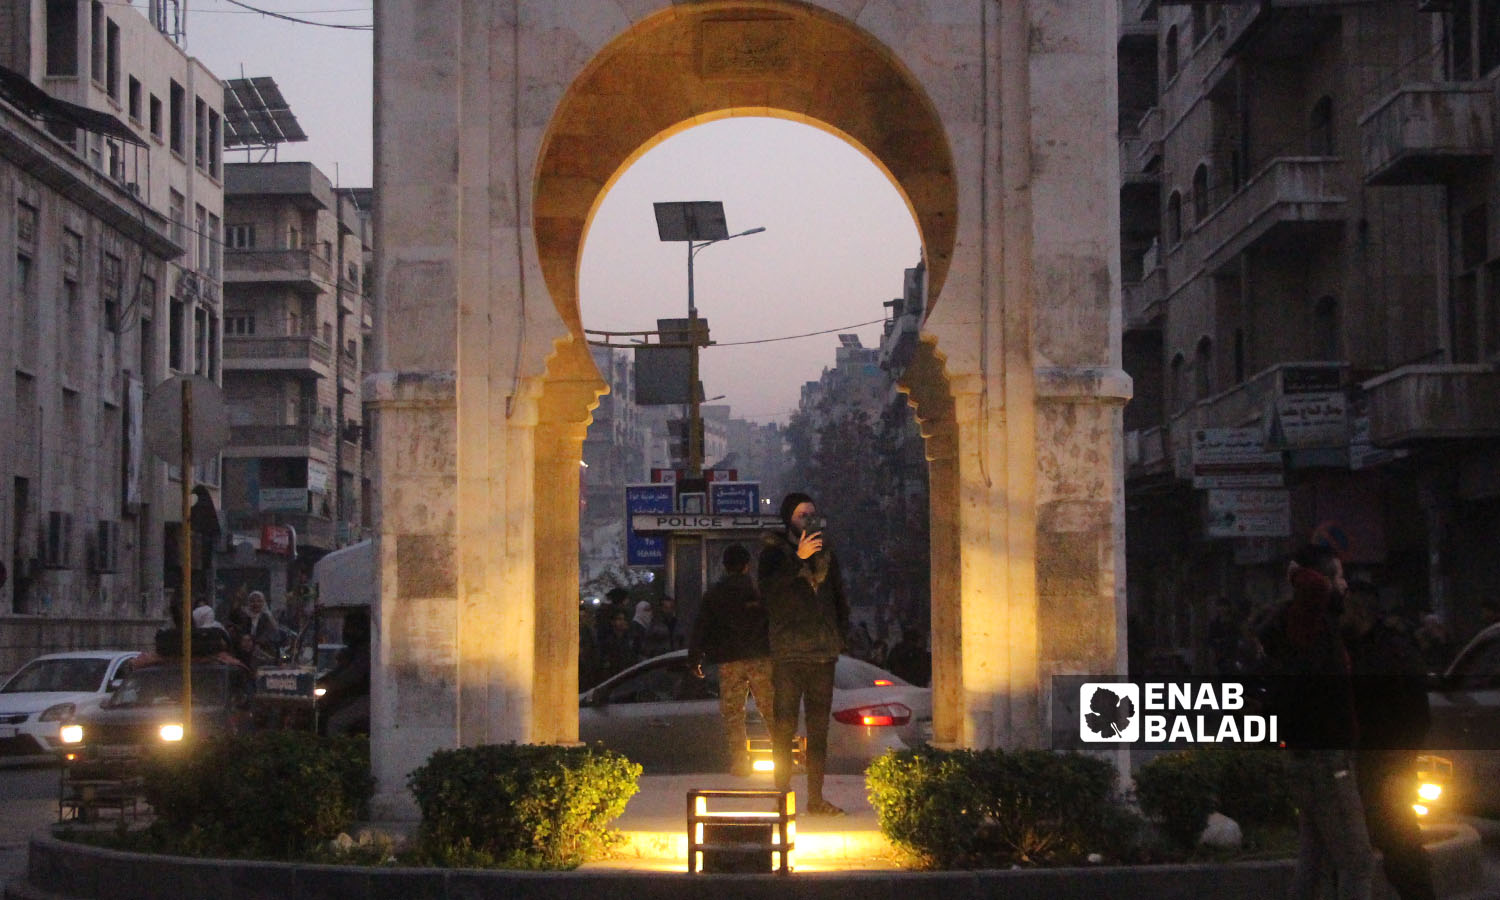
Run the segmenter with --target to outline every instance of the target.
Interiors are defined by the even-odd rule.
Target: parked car
[[[90,713],[99,706],[131,671],[132,660],[139,655],[138,651],[112,650],[94,650],[48,654],[30,661],[0,687],[0,754],[34,754],[58,752],[62,749],[59,733],[60,726],[74,717]]]
[[[63,729],[63,742],[69,746],[65,779],[122,779],[133,774],[139,761],[146,756],[179,745],[186,729],[182,699],[182,670],[180,658],[154,656],[143,658],[110,698],[89,713],[78,716]],[[192,689],[191,734],[198,736],[221,733],[235,733],[252,727],[253,676],[250,670],[227,653],[195,658],[191,667]]]
[[[1427,742],[1428,748],[1452,762],[1452,772],[1446,787],[1448,806],[1470,813],[1500,811],[1500,623],[1483,629],[1460,652],[1429,692],[1432,724]]]
[[[639,663],[580,695],[579,737],[586,743],[598,742],[642,765],[647,774],[727,771],[725,732],[719,709],[717,666],[705,666],[705,678],[699,680],[688,670],[686,650],[678,650]],[[829,773],[861,773],[881,752],[923,744],[931,738],[931,690],[911,685],[882,668],[844,655],[836,663],[828,752]],[[763,721],[751,700],[747,718],[751,739],[767,737]]]

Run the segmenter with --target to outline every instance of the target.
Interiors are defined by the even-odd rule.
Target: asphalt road
[[[35,832],[57,821],[58,771],[56,764],[46,757],[0,758],[0,886],[24,874],[26,867],[26,851],[28,838]]]

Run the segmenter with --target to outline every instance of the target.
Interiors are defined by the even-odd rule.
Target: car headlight
[[[75,724],[68,724],[61,727],[59,731],[59,738],[62,743],[71,744],[81,743],[83,739],[83,726]]]
[[[60,721],[68,719],[74,715],[76,708],[74,703],[60,703],[49,707],[43,712],[39,718],[40,721]]]
[[[177,742],[182,740],[184,735],[184,727],[180,724],[172,723],[161,726],[159,733],[161,739],[166,742]]]
[[[326,693],[326,688],[322,687],[315,688],[313,693],[316,698],[322,698]]]
[[[1440,784],[1427,782],[1419,785],[1417,793],[1421,801],[1432,803],[1441,797],[1443,789]]]

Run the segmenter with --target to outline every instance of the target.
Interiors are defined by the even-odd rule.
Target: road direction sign
[[[207,462],[216,456],[229,441],[228,417],[222,391],[219,386],[205,377],[193,375],[179,375],[164,381],[152,389],[144,411],[144,430],[147,444],[154,454],[173,465],[180,465],[182,460],[182,405],[183,383],[191,382],[192,409],[190,431],[192,438],[192,458],[194,463]]]
[[[649,536],[638,534],[633,527],[633,517],[639,513],[672,513],[674,505],[676,487],[672,484],[642,484],[625,486],[626,537],[626,566],[666,566],[667,539],[662,536]]]

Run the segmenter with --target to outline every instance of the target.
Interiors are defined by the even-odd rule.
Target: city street
[[[18,757],[0,760],[0,886],[18,877],[26,872],[26,856],[27,838],[36,831],[56,821],[57,810],[58,770],[48,757]]]

